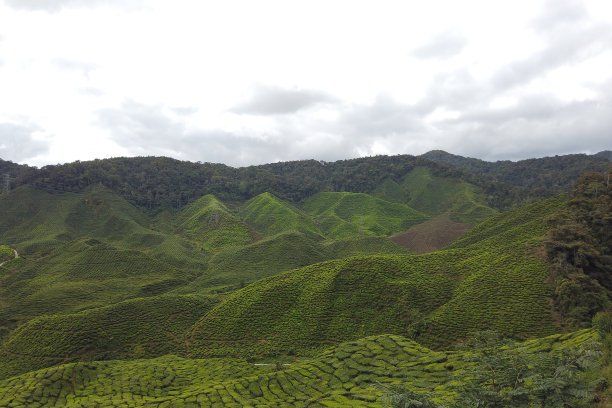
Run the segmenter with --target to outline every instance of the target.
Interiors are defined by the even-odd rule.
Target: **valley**
[[[0,198],[0,406],[384,406],[387,389],[398,384],[450,408],[470,381],[470,353],[455,349],[475,332],[491,330],[513,340],[522,353],[565,353],[597,340],[609,347],[612,337],[601,324],[592,329],[592,318],[604,319],[612,303],[611,235],[612,191],[604,176],[612,167],[605,157],[539,159],[531,165],[572,180],[553,186],[532,175],[523,178],[510,163],[487,163],[436,152],[422,156],[382,156],[336,162],[290,162],[236,169],[221,165],[180,162],[164,158],[107,159],[38,169],[10,166],[15,182]],[[602,405],[612,400],[604,386],[597,396]],[[591,370],[584,375],[611,378],[608,371]]]

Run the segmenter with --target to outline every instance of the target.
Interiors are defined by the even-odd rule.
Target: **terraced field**
[[[104,406],[189,407],[262,407],[266,406],[327,407],[383,407],[381,398],[387,385],[399,384],[417,392],[431,392],[438,403],[452,404],[456,397],[456,388],[465,380],[467,364],[465,352],[435,352],[403,337],[390,335],[379,335],[341,344],[329,349],[310,361],[294,362],[288,366],[276,365],[257,366],[244,360],[222,359],[187,360],[172,355],[150,360],[94,362],[67,364],[10,378],[0,382],[0,405],[8,407],[31,406],[100,407]],[[557,335],[531,341],[522,345],[526,353],[558,352],[569,347],[577,347],[597,337],[596,332],[585,330],[565,335]]]

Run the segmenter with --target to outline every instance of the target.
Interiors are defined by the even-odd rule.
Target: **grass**
[[[405,385],[414,391],[432,393],[436,402],[451,405],[456,397],[453,387],[461,384],[467,372],[466,351],[439,352],[433,351],[401,336],[379,335],[343,343],[328,349],[309,361],[297,362],[277,369],[273,366],[258,366],[239,359],[186,359],[170,356],[147,360],[73,363],[32,372],[0,381],[0,405],[8,407],[19,406],[62,406],[73,407],[96,406],[155,406],[190,407],[207,406],[248,407],[263,406],[328,407],[382,407],[381,398],[385,387],[395,384]],[[523,344],[527,353],[544,351],[558,352],[566,348],[579,346],[597,337],[594,331],[585,330],[575,333],[545,337]]]
[[[403,204],[389,202],[363,193],[333,192],[322,192],[314,195],[306,200],[302,206],[305,211],[315,218],[321,229],[328,238],[337,240],[363,236],[386,236],[409,228],[413,225],[423,222],[428,218],[425,214],[419,212]]]

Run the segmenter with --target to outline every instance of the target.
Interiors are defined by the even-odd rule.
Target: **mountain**
[[[603,157],[580,155],[569,155],[513,162],[507,161],[491,163],[434,151],[418,157],[408,155],[380,156],[330,162],[310,160],[276,163],[235,169],[221,164],[187,162],[161,157],[116,158],[47,166],[39,169],[1,161],[12,177],[11,188],[26,185],[49,192],[82,192],[93,186],[103,185],[134,205],[153,213],[166,209],[180,208],[210,193],[223,201],[246,201],[260,194],[268,192],[281,199],[296,204],[319,192],[325,191],[384,194],[380,187],[389,180],[398,183],[416,167],[425,167],[435,176],[469,182],[482,190],[488,206],[500,210],[551,196],[569,188],[579,174],[589,171],[606,171],[610,162]],[[391,202],[390,196],[403,197],[403,192],[393,192],[380,197]]]

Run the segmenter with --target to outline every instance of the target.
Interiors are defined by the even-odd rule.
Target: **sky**
[[[119,156],[167,156],[182,160],[221,163],[238,166],[307,159],[330,161],[374,155],[419,154],[436,149],[486,160],[512,160],[572,153],[612,150],[612,3],[608,0],[499,1],[473,0],[386,1],[200,0],[0,0],[0,158],[36,166]]]

